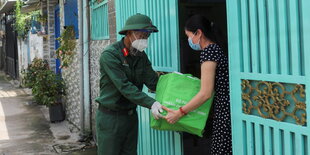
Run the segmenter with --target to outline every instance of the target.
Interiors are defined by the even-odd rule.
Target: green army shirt
[[[156,100],[151,97],[149,97],[146,93],[142,92],[143,84],[145,84],[148,88],[152,90],[156,90],[156,85],[158,81],[158,77],[157,73],[153,70],[150,62],[145,52],[140,53],[139,56],[134,56],[130,55],[124,56],[122,51],[125,47],[123,40],[116,42],[105,48],[100,57],[100,70],[101,74],[100,81],[100,96],[96,98],[96,102],[98,102],[100,106],[103,106],[112,110],[127,110],[135,108],[139,105],[149,108],[151,108],[152,105]]]

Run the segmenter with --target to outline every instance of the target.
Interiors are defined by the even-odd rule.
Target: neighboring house
[[[13,10],[16,1],[14,0],[2,0],[0,1],[0,5],[1,25],[1,41],[2,46],[0,46],[0,58],[2,63],[0,63],[2,68],[8,74],[12,77],[14,78],[18,78],[19,67],[18,66],[17,42],[17,38],[16,34],[13,30],[13,25],[12,27],[13,19]]]
[[[35,57],[44,59],[43,58],[43,44],[44,36],[36,34],[41,30],[41,25],[37,21],[33,20],[31,22],[31,27],[26,37],[22,37],[18,38],[17,42],[18,46],[18,50],[20,74],[22,70],[27,69],[28,66]],[[42,10],[40,1],[36,0],[30,0],[26,1],[24,6],[21,9],[21,13],[28,13],[33,11]]]
[[[77,0],[68,0],[64,1],[52,0],[44,0],[40,2],[41,10],[43,15],[47,17],[47,25],[40,28],[46,32],[36,32],[30,31],[28,39],[29,39],[29,46],[31,60],[34,57],[40,57],[48,61],[52,70],[53,70],[57,73],[61,73],[66,83],[67,88],[66,95],[64,98],[64,102],[66,114],[66,119],[83,132],[82,114],[81,107],[82,104],[81,99],[81,90],[83,90],[80,83],[81,81],[80,69],[82,68],[80,60],[81,47],[79,42],[78,8],[78,4]],[[61,34],[65,26],[74,26],[76,37],[77,47],[76,45],[74,60],[72,64],[68,68],[60,69],[60,61],[56,59],[56,55],[55,51],[61,45],[57,39]],[[24,42],[28,40],[26,39]]]
[[[82,50],[81,41],[82,38],[79,37],[79,30],[78,18],[83,16],[79,16],[78,7],[78,0],[72,0],[61,1],[55,0],[44,0],[40,1],[34,0],[29,0],[24,2],[25,3],[20,12],[25,13],[37,10],[40,10],[44,18],[46,18],[46,25],[42,25],[34,20],[32,22],[32,27],[26,37],[20,37],[16,46],[16,60],[20,62],[15,66],[19,65],[20,71],[27,68],[27,67],[35,57],[47,60],[51,69],[58,73],[62,73],[63,78],[66,82],[67,88],[67,92],[64,101],[67,119],[67,120],[73,124],[84,133],[90,133],[90,125],[84,131],[84,122],[90,124],[90,120],[86,121],[83,121],[83,115],[90,113],[89,109],[88,112],[83,112],[84,108],[80,106],[83,105],[81,96],[83,96],[84,90],[82,86],[83,82],[81,68],[83,68],[80,57],[86,54],[81,54]],[[59,47],[59,43],[56,39],[60,36],[65,26],[74,26],[77,45],[75,51],[76,52],[73,63],[67,69],[60,69],[60,61],[56,59],[55,50]],[[13,27],[10,27],[9,32],[15,34]],[[9,69],[10,64],[4,63]],[[17,71],[16,74],[17,76],[22,73]],[[12,4],[10,8],[14,9],[14,4]],[[6,19],[10,17],[13,19],[12,16],[5,16]],[[0,52],[1,60],[3,54]],[[6,57],[6,61],[11,60]],[[5,52],[6,56],[9,52]],[[10,43],[14,43],[11,40]]]
[[[31,21],[31,28],[26,36],[17,38],[17,34],[13,28],[13,17],[14,3],[7,1],[0,4],[4,5],[0,11],[1,13],[5,13],[1,21],[1,25],[0,36],[2,45],[0,43],[0,59],[6,60],[1,62],[1,66],[11,76],[16,78],[20,76],[22,70],[27,68],[28,66],[35,57],[44,59],[48,61],[51,69],[56,72],[60,72],[60,65],[59,60],[56,59],[55,52],[59,46],[59,42],[56,40],[60,35],[65,25],[66,26],[72,25],[75,27],[77,43],[79,42],[78,11],[78,4],[77,0],[67,0],[66,2],[55,0],[44,0],[40,1],[36,0],[29,0],[24,2],[25,4],[21,9],[21,13],[27,13],[38,9],[46,20],[45,24],[38,23],[35,19]],[[67,94],[64,99],[67,119],[79,129],[82,129],[84,125],[81,124],[82,113],[80,105],[82,104],[80,100],[81,92],[82,88],[80,82],[80,73],[79,69],[81,68],[80,57],[81,47],[79,43],[78,43],[75,51],[76,53],[73,64],[69,68],[61,70],[67,85]],[[7,45],[3,50],[1,47],[3,45]],[[5,32],[3,35],[1,32]],[[88,123],[90,123],[89,119]]]

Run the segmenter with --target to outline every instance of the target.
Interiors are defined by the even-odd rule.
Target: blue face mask
[[[193,50],[200,51],[201,49],[199,42],[200,42],[200,38],[197,44],[194,44],[192,40],[192,36],[191,38],[188,38],[189,45]],[[194,34],[193,37],[195,34],[194,32]]]

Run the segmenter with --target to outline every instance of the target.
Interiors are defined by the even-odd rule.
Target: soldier
[[[162,105],[154,99],[143,92],[142,91],[144,83],[150,90],[156,90],[156,85],[158,81],[158,74],[152,69],[152,65],[144,51],[147,46],[147,40],[151,33],[159,31],[152,23],[151,19],[147,16],[141,14],[137,14],[128,18],[123,29],[118,33],[125,36],[121,41],[116,42],[105,48],[100,58],[100,70],[101,74],[100,81],[100,96],[95,100],[100,104],[96,116],[96,127],[98,146],[98,155],[137,155],[138,124],[138,118],[136,110],[137,105],[139,105],[150,109],[155,119],[162,117],[159,112],[162,112]]]

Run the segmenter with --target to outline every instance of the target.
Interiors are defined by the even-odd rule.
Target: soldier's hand
[[[155,119],[163,118],[163,116],[159,113],[163,112],[162,105],[158,102],[157,101],[155,102],[154,103],[151,108],[152,115],[153,115]]]

